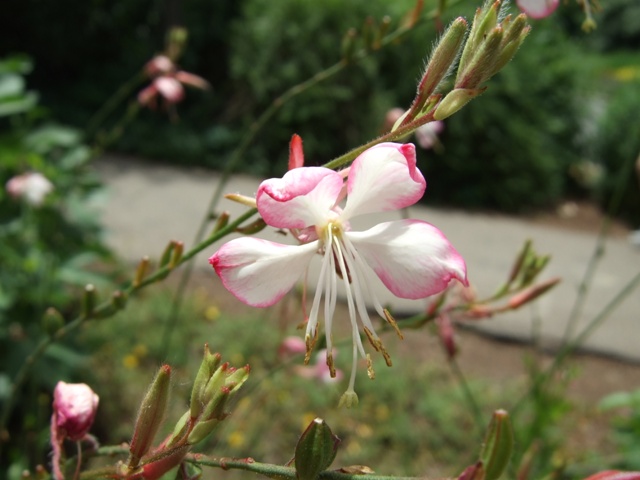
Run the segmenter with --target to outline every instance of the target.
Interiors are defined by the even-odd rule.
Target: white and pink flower
[[[239,238],[226,243],[210,258],[210,262],[228,290],[246,304],[261,307],[273,305],[285,295],[304,274],[313,258],[319,253],[322,257],[319,281],[308,319],[305,337],[308,360],[317,336],[322,297],[327,344],[326,363],[334,377],[332,325],[338,294],[338,282],[342,280],[347,297],[353,342],[353,366],[348,390],[343,398],[348,405],[358,400],[353,391],[358,354],[368,360],[370,376],[374,376],[370,360],[363,347],[358,328],[359,322],[375,350],[381,351],[390,366],[390,360],[372,324],[365,301],[367,296],[378,314],[395,328],[395,322],[373,294],[372,276],[373,272],[393,294],[401,298],[419,299],[442,292],[453,278],[467,285],[465,261],[440,231],[426,221],[407,219],[381,223],[363,232],[351,231],[349,220],[363,214],[398,210],[414,204],[421,198],[426,188],[426,181],[416,166],[415,147],[411,144],[382,143],[367,150],[357,157],[350,168],[346,182],[343,174],[323,167],[302,167],[292,169],[281,178],[265,180],[259,187],[256,199],[258,210],[267,225],[300,233],[296,238],[304,239],[302,244],[291,246],[254,238]],[[339,205],[346,195],[344,207]]]
[[[28,204],[37,207],[42,205],[47,195],[53,191],[54,186],[45,176],[38,172],[28,172],[13,177],[6,183],[6,191],[11,197],[24,200]]]

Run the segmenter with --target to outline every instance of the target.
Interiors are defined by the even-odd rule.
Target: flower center
[[[305,363],[309,362],[311,351],[317,338],[318,315],[322,296],[324,296],[324,315],[327,346],[327,363],[332,377],[336,375],[333,363],[333,340],[331,332],[333,317],[337,301],[338,277],[342,280],[347,300],[353,340],[353,356],[351,377],[348,391],[353,391],[358,355],[367,360],[369,378],[375,377],[370,356],[366,354],[359,334],[358,323],[359,319],[367,338],[376,351],[381,352],[387,364],[391,367],[391,360],[375,330],[370,319],[365,300],[365,294],[373,300],[373,306],[380,316],[397,329],[395,322],[387,310],[383,308],[372,294],[373,290],[369,283],[371,272],[349,239],[347,230],[338,217],[328,221],[325,225],[316,227],[316,232],[320,240],[320,252],[323,257],[318,284],[309,317],[306,335],[307,352]]]

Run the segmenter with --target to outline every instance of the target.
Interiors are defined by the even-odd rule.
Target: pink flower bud
[[[99,402],[99,397],[87,384],[70,384],[60,381],[56,386],[54,391],[53,412],[52,423],[58,431],[58,438],[68,438],[73,441],[79,441],[85,437],[93,423]]]

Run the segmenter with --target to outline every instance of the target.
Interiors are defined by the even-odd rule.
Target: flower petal
[[[159,93],[170,103],[179,103],[184,97],[184,90],[179,81],[172,77],[166,76],[162,76],[155,79],[153,83]]]
[[[440,231],[429,223],[418,220],[400,220],[380,224],[364,232],[346,232],[347,237],[352,243],[357,251],[392,293],[401,298],[418,299],[439,293],[447,287],[451,279],[456,279],[467,286],[466,267],[464,260]]]
[[[243,302],[251,306],[264,307],[272,305],[281,299],[294,285],[303,273],[317,250],[317,242],[296,246],[289,246],[254,238],[239,238],[224,244],[209,260],[227,289]]]
[[[369,213],[396,210],[415,204],[422,196],[426,188],[426,182],[420,171],[416,167],[415,146],[410,144],[382,143],[363,152],[353,163],[349,172],[347,204],[343,213],[344,218],[350,218],[357,215]]]
[[[551,15],[555,11],[559,4],[559,0],[517,0],[516,2],[521,11],[533,19],[541,19]]]
[[[281,178],[274,178],[263,181],[260,186],[256,198],[258,210],[267,224],[277,228],[301,228],[326,222],[327,214],[335,204],[343,184],[343,179],[337,172],[323,167],[305,167],[290,170]]]

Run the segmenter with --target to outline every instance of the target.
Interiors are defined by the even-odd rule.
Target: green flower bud
[[[459,69],[455,84],[455,88],[476,88],[482,83],[490,78],[495,72],[495,68],[501,48],[504,32],[502,28],[499,26],[489,32],[486,38],[474,53],[467,66],[463,69]]]
[[[485,480],[497,480],[503,473],[510,459],[512,453],[514,441],[514,436],[512,426],[507,412],[503,410],[497,410],[494,414],[487,430],[480,457],[485,470]]]
[[[50,306],[45,312],[42,319],[42,325],[44,330],[49,336],[53,336],[56,332],[64,326],[64,319],[58,310]]]
[[[450,116],[465,106],[470,101],[485,91],[486,87],[485,88],[475,89],[455,89],[447,94],[437,107],[434,113],[434,120],[442,120]]]
[[[295,451],[295,467],[298,480],[315,480],[321,472],[327,469],[331,464],[335,458],[340,439],[333,434],[329,426],[320,418],[316,418],[310,424],[298,440]]]
[[[208,383],[211,377],[218,367],[221,361],[221,356],[217,353],[212,355],[207,344],[205,344],[204,351],[204,357],[194,381],[191,396],[190,409],[191,417],[196,418],[200,415],[204,406],[203,394]]]
[[[130,454],[128,462],[129,469],[136,468],[140,461],[141,457],[147,453],[152,445],[155,436],[162,422],[166,409],[169,393],[171,369],[169,365],[163,365],[159,370],[148,391],[141,403],[136,422],[132,439],[130,443]]]
[[[91,284],[87,284],[85,287],[85,292],[83,300],[83,316],[86,318],[91,318],[94,312],[97,299],[96,288]]]
[[[439,84],[449,71],[458,54],[466,33],[468,24],[464,18],[460,17],[453,21],[440,40],[429,60],[426,70],[418,87],[420,96],[426,100],[433,93]]]

